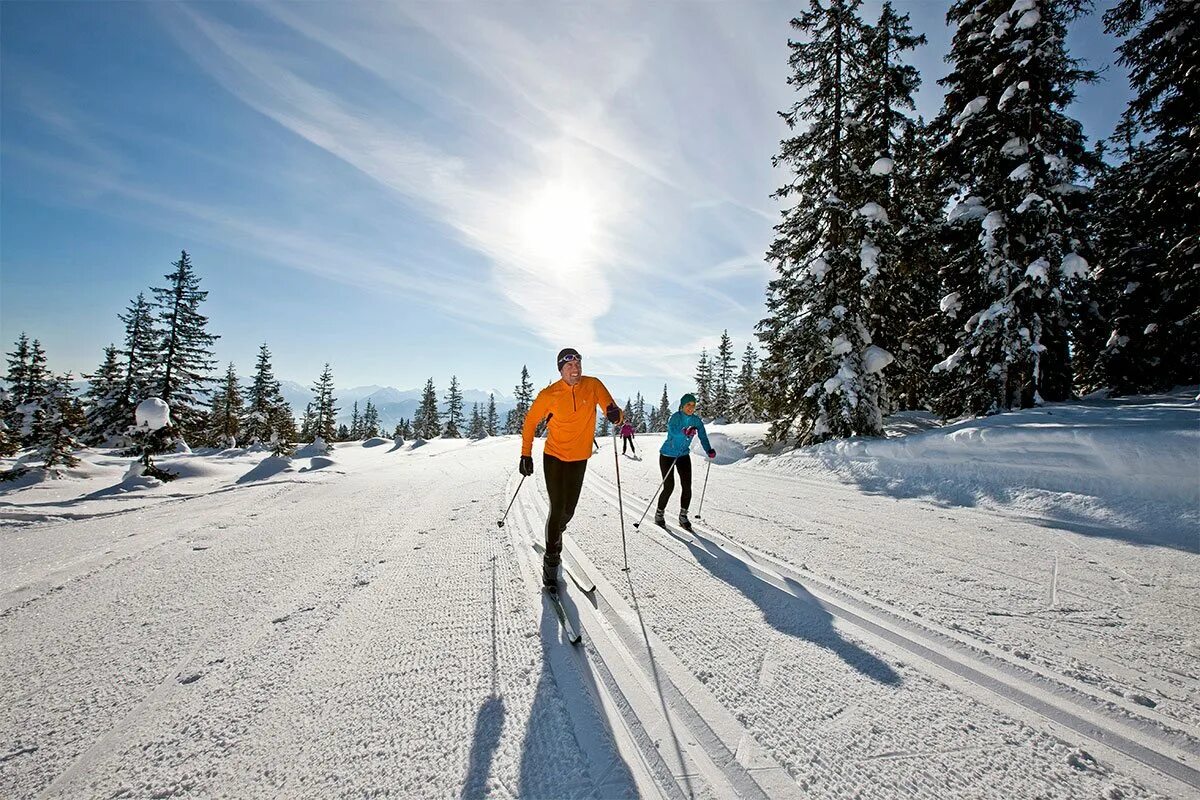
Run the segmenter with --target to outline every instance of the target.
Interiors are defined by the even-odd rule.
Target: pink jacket
[[[620,432],[621,437],[633,437],[634,433],[634,429],[632,425],[627,423],[621,427]]]

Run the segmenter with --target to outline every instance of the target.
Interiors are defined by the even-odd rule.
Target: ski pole
[[[671,475],[675,468],[675,460],[672,460],[671,466],[664,475],[662,480],[659,485],[638,522],[634,523],[634,527],[638,528],[648,513],[656,498],[663,487],[667,479]]]
[[[503,528],[508,514],[524,481],[527,476],[523,475],[520,482],[514,493],[513,497],[508,506],[501,520],[497,521],[498,527]]]
[[[618,499],[624,563],[623,571],[629,571],[627,555],[626,538],[623,513],[623,503],[621,487],[619,463],[619,457],[616,450],[616,432],[614,428],[613,436],[614,448],[614,462],[615,466],[618,492]]]
[[[705,480],[703,486],[701,500],[695,518],[700,520],[704,497],[706,490],[707,483],[712,461],[714,459],[708,458],[707,460]]]

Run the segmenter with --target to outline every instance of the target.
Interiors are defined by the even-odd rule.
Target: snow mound
[[[964,421],[896,438],[839,440],[776,455],[755,455],[746,464],[750,467],[786,472],[831,471],[851,478],[868,490],[899,497],[923,497],[957,505],[1008,506],[1087,533],[1120,531],[1143,542],[1199,550],[1200,506],[1200,402],[1195,401],[1197,387],[1187,387],[1169,394],[1110,399],[1096,397]]]
[[[373,437],[365,440],[361,443],[363,448],[371,448],[394,443],[393,439],[389,439],[380,437]]]
[[[168,405],[160,398],[152,397],[141,401],[135,410],[136,425],[140,428],[147,428],[151,430],[158,430],[171,424],[169,409]]]
[[[305,445],[297,449],[294,455],[297,458],[309,458],[317,456],[327,456],[332,449],[319,437],[313,442]]]

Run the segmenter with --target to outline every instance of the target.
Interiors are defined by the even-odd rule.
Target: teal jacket
[[[705,453],[712,449],[708,440],[703,422],[698,416],[685,414],[681,411],[677,411],[669,417],[667,436],[660,450],[661,455],[677,458],[688,454],[692,437],[684,434],[684,429],[690,427],[696,428]]]

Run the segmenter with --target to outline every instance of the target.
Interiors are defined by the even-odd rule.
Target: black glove
[[[606,416],[610,423],[616,424],[620,422],[622,413],[620,408],[614,403],[610,403],[606,409]]]
[[[534,472],[534,464],[531,456],[521,456],[519,464],[519,471],[522,476],[532,476]]]
[[[716,453],[715,449],[709,449],[707,452],[708,457],[711,459],[715,459],[716,455]]]

